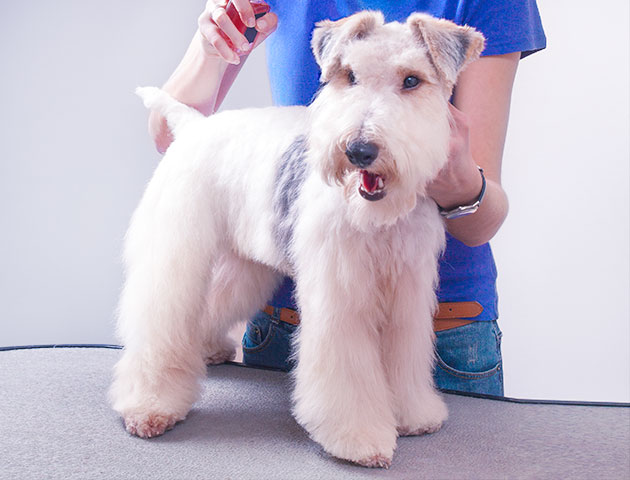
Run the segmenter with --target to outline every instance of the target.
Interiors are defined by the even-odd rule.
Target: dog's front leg
[[[383,333],[383,356],[388,380],[393,396],[394,407],[399,435],[418,435],[438,431],[448,415],[446,405],[435,389],[433,377],[434,357],[433,309],[435,302],[432,277],[436,269],[434,257],[419,251],[414,263],[409,263],[398,279],[392,305],[390,325]]]
[[[388,467],[392,460],[397,435],[394,415],[392,411],[390,394],[382,365],[378,332],[373,323],[374,311],[366,305],[353,301],[353,294],[337,283],[334,275],[321,278],[311,277],[312,282],[304,282],[302,278],[298,278],[298,295],[305,300],[301,305],[301,325],[297,340],[298,362],[295,370],[294,413],[297,420],[327,452],[337,457],[370,467]],[[314,267],[313,271],[322,271]]]

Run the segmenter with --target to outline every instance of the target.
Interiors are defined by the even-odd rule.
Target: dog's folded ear
[[[311,46],[316,60],[321,70],[321,82],[328,82],[331,77],[341,64],[341,53],[344,45],[352,41],[364,38],[377,27],[384,24],[384,18],[382,12],[370,11],[363,11],[337,21],[325,20],[317,23],[312,35]]]
[[[440,19],[424,14],[417,13],[412,15],[407,19],[407,23],[416,37],[427,47],[429,55],[433,64],[443,81],[450,87],[454,85],[460,72],[465,66],[478,58],[485,47],[485,38],[481,33],[469,26],[460,26],[448,20]]]

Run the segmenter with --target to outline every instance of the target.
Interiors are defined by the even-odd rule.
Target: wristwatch
[[[482,187],[479,195],[477,199],[473,204],[460,206],[450,210],[446,210],[438,205],[439,212],[444,218],[449,219],[453,219],[461,217],[475,213],[479,208],[481,204],[485,194],[486,186],[486,180],[483,171],[482,167],[476,167],[478,168],[482,178]]]

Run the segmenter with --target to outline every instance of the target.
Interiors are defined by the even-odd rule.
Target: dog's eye
[[[350,85],[355,85],[356,83],[356,79],[354,74],[352,70],[348,71],[348,81]]]
[[[411,75],[405,78],[403,82],[403,89],[412,89],[418,86],[421,82],[421,81],[418,77]]]

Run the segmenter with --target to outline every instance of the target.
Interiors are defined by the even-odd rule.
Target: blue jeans
[[[500,396],[504,396],[503,381],[503,368],[501,352],[501,342],[502,334],[496,321],[477,321],[466,325],[436,332],[436,363],[434,374],[436,386],[441,389],[486,394]]]
[[[437,387],[443,389],[503,396],[503,370],[501,352],[501,332],[496,321],[479,321],[463,326],[436,332],[437,359],[434,376]],[[297,327],[279,320],[279,314],[270,315],[260,311],[249,322],[242,341],[244,363],[248,365],[269,367],[289,371],[296,360],[291,357],[291,336]]]

